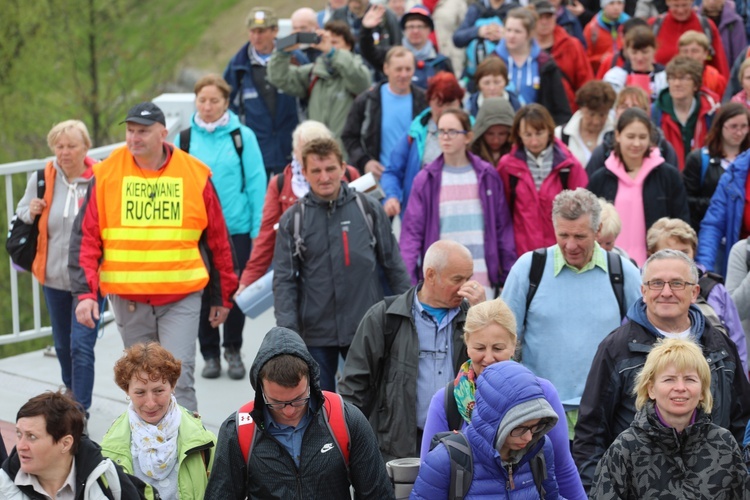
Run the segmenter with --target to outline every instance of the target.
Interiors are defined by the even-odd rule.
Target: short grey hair
[[[56,143],[63,134],[68,135],[74,132],[79,134],[87,150],[91,148],[92,144],[88,130],[84,122],[79,120],[71,119],[55,124],[49,132],[47,136],[47,143],[49,148],[54,152]]]
[[[591,191],[579,187],[573,191],[571,190],[564,190],[557,195],[553,202],[552,214],[553,226],[556,226],[557,218],[562,218],[571,221],[575,221],[585,215],[590,215],[591,228],[594,232],[598,232],[601,221],[601,206],[597,197]]]
[[[469,260],[473,262],[473,258],[470,251],[464,245],[452,240],[438,240],[429,247],[425,254],[422,267],[424,273],[428,269],[432,269],[439,273],[446,265],[452,253],[461,253]]]
[[[663,260],[671,260],[671,259],[684,261],[689,267],[691,279],[692,283],[698,283],[699,279],[699,271],[693,259],[692,259],[686,254],[684,252],[672,249],[664,249],[652,254],[647,260],[643,266],[642,275],[646,276],[648,267],[652,261]]]
[[[328,139],[333,138],[332,132],[328,129],[326,125],[320,122],[312,120],[306,120],[297,126],[293,132],[292,137],[292,142],[293,150],[296,151],[301,150],[301,146],[306,143],[316,139]]]

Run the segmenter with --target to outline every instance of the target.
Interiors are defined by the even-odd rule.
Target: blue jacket
[[[546,500],[558,499],[559,495],[554,468],[554,455],[551,443],[544,435],[534,437],[526,448],[511,455],[514,489],[510,490],[509,464],[502,461],[495,447],[496,434],[505,434],[526,421],[535,419],[546,413],[533,411],[520,415],[521,407],[545,397],[537,378],[527,369],[514,361],[505,361],[488,366],[477,380],[476,403],[471,422],[464,433],[472,449],[473,461],[473,479],[465,499],[539,499],[529,462],[542,449],[547,469],[547,478],[542,482]],[[444,446],[440,444],[427,455],[421,467],[410,499],[449,499],[450,471],[450,458]],[[557,418],[547,403],[551,414],[552,427]]]
[[[401,213],[405,212],[414,178],[421,169],[421,164],[428,132],[428,125],[431,118],[431,109],[428,107],[415,117],[406,136],[396,144],[391,154],[390,161],[381,177],[381,186],[385,193],[385,200],[396,198],[401,204]]]
[[[256,88],[252,78],[251,69],[251,63],[248,53],[249,41],[238,51],[228,64],[223,76],[232,89],[230,96],[230,109],[238,115],[244,124],[251,128],[256,135],[261,148],[264,164],[267,169],[278,171],[291,162],[292,142],[292,133],[298,123],[298,110],[296,98],[278,91],[276,98],[275,114],[272,116],[269,109]]]
[[[739,239],[745,203],[745,187],[750,165],[750,151],[745,151],[736,158],[721,178],[712,198],[707,212],[702,221],[699,234],[696,261],[706,268],[720,273],[727,268],[729,250]]]
[[[509,10],[521,6],[514,1],[505,2],[497,9],[492,9],[488,0],[482,0],[470,4],[462,22],[454,32],[453,37],[453,42],[456,47],[463,48],[469,45],[472,40],[479,37],[478,32],[480,26],[476,22],[481,18],[498,17],[503,23]]]
[[[191,119],[190,154],[198,158],[212,169],[212,181],[218,194],[228,229],[231,235],[250,234],[251,239],[257,236],[260,228],[267,181],[262,154],[255,135],[252,130],[241,124],[236,114],[229,110],[229,123],[210,133],[195,123],[195,113]],[[242,162],[244,170],[244,193],[242,189],[242,174],[240,170],[240,161],[230,133],[240,127],[243,147]],[[175,146],[180,147],[180,135],[175,138]]]

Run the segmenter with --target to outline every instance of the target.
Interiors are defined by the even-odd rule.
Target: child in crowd
[[[710,46],[708,38],[704,33],[692,30],[688,30],[678,39],[679,55],[690,57],[700,63],[703,67],[703,88],[709,90],[714,93],[717,101],[723,96],[727,83],[727,78],[723,75],[714,67],[706,64],[710,53]]]
[[[465,107],[472,117],[476,117],[485,99],[496,97],[500,97],[510,102],[514,113],[520,108],[521,104],[516,94],[506,89],[508,81],[508,72],[507,67],[504,61],[495,55],[490,55],[478,65],[475,76],[475,85],[478,90],[471,94]]]
[[[631,17],[624,12],[624,2],[620,0],[600,0],[601,10],[584,28],[584,36],[586,40],[588,60],[595,74],[598,70],[602,57],[608,53],[614,53],[622,48],[622,37],[619,32],[620,26]]]
[[[659,93],[668,86],[664,67],[659,64],[655,63],[656,39],[650,27],[638,26],[628,31],[624,42],[625,46],[624,51],[627,60],[622,67],[613,67],[605,74],[603,80],[612,85],[615,91],[619,93],[624,86],[635,86],[643,88],[654,102]]]

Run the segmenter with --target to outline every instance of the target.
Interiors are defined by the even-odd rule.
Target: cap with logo
[[[278,26],[278,19],[274,11],[267,7],[257,7],[252,9],[248,15],[246,22],[248,29],[261,28],[270,28]]]
[[[159,122],[166,127],[166,123],[164,114],[160,108],[151,102],[144,102],[134,106],[129,110],[126,118],[121,123],[131,122],[149,126]]]

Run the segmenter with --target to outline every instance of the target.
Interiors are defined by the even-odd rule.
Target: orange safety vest
[[[100,233],[103,244],[103,255],[100,271],[100,287],[103,294],[131,295],[146,294],[186,294],[204,289],[210,278],[199,250],[199,240],[207,224],[207,214],[203,199],[203,193],[210,174],[209,167],[175,147],[168,165],[158,171],[140,169],[125,146],[111,153],[109,158],[94,167]]]

